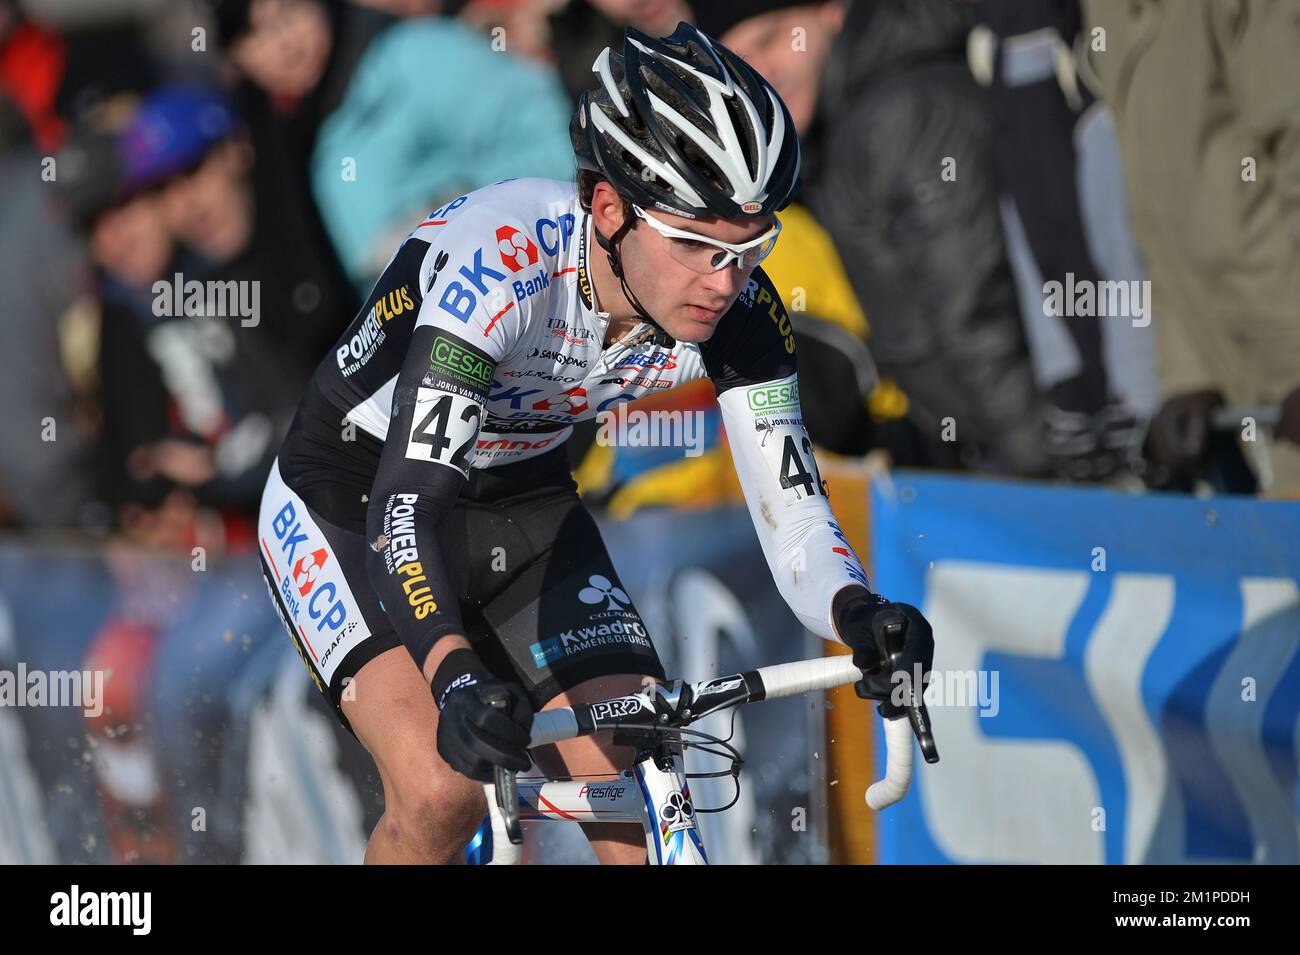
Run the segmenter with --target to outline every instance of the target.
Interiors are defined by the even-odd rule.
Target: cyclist
[[[779,297],[758,267],[781,231],[776,215],[799,185],[799,148],[789,113],[754,69],[685,22],[663,40],[627,29],[621,56],[606,48],[595,61],[596,87],[582,96],[570,128],[579,167],[577,183],[534,179],[508,180],[457,198],[429,215],[400,245],[356,319],[318,367],[266,484],[259,521],[260,555],[274,600],[315,682],[377,763],[386,809],[369,842],[366,861],[450,861],[459,857],[486,811],[483,787],[495,764],[526,770],[528,728],[535,710],[629,693],[664,673],[654,647],[575,489],[562,446],[576,422],[671,384],[707,376],[713,381],[758,537],[779,589],[801,622],[819,635],[849,644],[867,675],[859,690],[883,699],[891,689],[871,635],[873,618],[890,606],[912,619],[904,664],[931,664],[929,626],[915,609],[877,597],[832,515],[800,414],[792,333]],[[615,773],[630,766],[632,753],[599,736],[569,741],[533,756],[547,773]],[[586,834],[602,862],[645,862],[643,834],[635,827],[585,822]]]

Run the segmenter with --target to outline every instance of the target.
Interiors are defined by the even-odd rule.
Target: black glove
[[[528,750],[534,711],[531,701],[520,686],[498,680],[490,674],[472,650],[458,649],[450,653],[439,666],[431,685],[441,711],[437,732],[437,749],[441,758],[462,775],[480,782],[492,782],[495,767],[499,766],[519,772],[526,771],[530,765]]]
[[[833,613],[839,635],[853,651],[854,663],[865,675],[854,687],[860,698],[881,700],[880,713],[884,718],[894,718],[904,713],[903,708],[894,704],[895,688],[899,688],[898,699],[904,703],[910,702],[913,694],[916,704],[924,711],[923,694],[933,662],[934,646],[932,627],[922,614],[912,605],[889,602],[882,597],[858,590],[850,593],[842,592],[835,597]],[[920,667],[921,686],[915,686],[918,663]],[[894,672],[904,674],[896,683]]]
[[[1300,388],[1297,388],[1284,397],[1280,405],[1281,416],[1276,429],[1276,435],[1295,444],[1300,445]]]
[[[1210,430],[1210,417],[1215,408],[1223,404],[1222,396],[1210,389],[1174,395],[1165,401],[1150,423],[1148,430],[1148,454],[1151,461],[1172,474],[1176,474],[1201,462],[1205,457],[1209,448]]]

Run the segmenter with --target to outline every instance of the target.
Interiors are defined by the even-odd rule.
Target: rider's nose
[[[736,263],[732,262],[726,268],[707,274],[704,285],[709,292],[723,298],[731,299],[738,292],[744,281],[744,277]]]

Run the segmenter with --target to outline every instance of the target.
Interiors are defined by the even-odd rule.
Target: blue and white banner
[[[358,863],[383,806],[372,762],[357,742],[341,728],[315,689],[272,607],[257,561],[250,555],[195,564],[188,552],[171,556],[139,551],[120,542],[74,547],[39,547],[16,537],[0,540],[0,862]],[[642,511],[626,522],[601,521],[608,549],[671,675],[698,680],[819,652],[775,590],[744,507],[680,512]],[[804,700],[789,698],[704,720],[699,728],[733,740],[750,762],[738,800],[728,812],[701,818],[711,861],[730,862],[820,862],[819,844],[795,819],[808,815],[810,708]],[[577,826],[541,825],[538,858],[572,862],[595,861]],[[721,807],[737,796],[731,778],[691,780],[700,807]],[[726,769],[726,762],[692,754],[691,772]],[[73,699],[54,698],[53,690],[85,683],[87,691]],[[104,679],[80,681],[82,672]]]
[[[942,761],[934,766],[918,761],[914,789],[903,803],[877,816],[880,861],[888,863],[1003,862],[1106,863],[1300,862],[1300,655],[1300,503],[1119,493],[897,473],[872,488],[874,584],[885,595],[919,606],[935,626],[936,656],[927,698]]]

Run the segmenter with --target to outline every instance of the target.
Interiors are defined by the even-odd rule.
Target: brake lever
[[[502,814],[507,837],[512,845],[519,846],[524,842],[519,814],[517,780],[515,771],[499,766],[494,766],[495,786],[495,796],[498,807]],[[495,708],[504,710],[508,705],[508,700],[499,696],[489,700],[489,705]]]
[[[878,708],[881,718],[894,719],[906,715],[926,763],[934,764],[940,760],[923,697],[924,687],[918,695],[917,688],[912,685],[910,672],[905,679],[907,693],[911,700],[898,707],[889,700],[881,701]],[[890,611],[881,626],[885,645],[881,649],[891,673],[897,672],[896,663],[904,650],[908,621],[901,613]]]
[[[515,771],[503,767],[495,766],[495,791],[497,804],[502,813],[507,837],[511,844],[518,846],[524,843],[519,815],[517,781]]]

